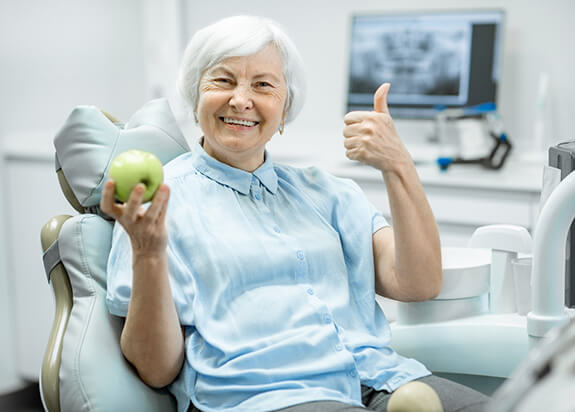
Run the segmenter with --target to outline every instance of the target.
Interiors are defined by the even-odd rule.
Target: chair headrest
[[[191,150],[181,131],[166,99],[157,99],[149,102],[136,112],[125,125],[115,123],[113,118],[94,106],[79,106],[74,109],[54,139],[54,144],[56,151],[56,168],[61,170],[60,182],[67,198],[77,210],[80,206],[84,209],[92,208],[99,204],[103,186],[107,178],[108,169],[114,157],[121,152],[132,149],[144,150],[155,154],[160,160],[164,164],[181,154]]]

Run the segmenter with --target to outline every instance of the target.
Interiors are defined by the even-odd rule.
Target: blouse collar
[[[192,155],[192,161],[196,170],[207,177],[223,185],[225,185],[245,195],[249,194],[252,181],[255,177],[262,183],[265,188],[273,194],[277,193],[278,182],[278,178],[274,168],[274,165],[268,152],[264,152],[264,163],[251,173],[231,166],[221,162],[207,154],[199,141],[195,146]]]

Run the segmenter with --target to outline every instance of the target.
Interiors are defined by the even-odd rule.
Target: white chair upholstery
[[[145,385],[122,355],[119,343],[123,319],[110,315],[105,304],[106,286],[106,266],[111,243],[113,223],[96,214],[86,212],[97,212],[100,195],[110,161],[119,152],[130,149],[139,149],[154,152],[164,163],[190,150],[165,99],[151,101],[135,114],[125,126],[118,124],[95,107],[82,106],[75,109],[55,139],[57,166],[65,195],[80,213],[74,217],[60,216],[52,219],[42,228],[42,241],[45,252],[46,272],[54,290],[56,305],[56,316],[46,351],[41,376],[41,391],[45,409],[49,411],[95,412],[122,411],[175,411],[175,401],[166,390],[156,390]]]

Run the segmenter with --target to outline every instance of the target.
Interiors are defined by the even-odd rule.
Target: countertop
[[[446,171],[441,171],[435,162],[428,160],[414,160],[422,184],[426,185],[456,187],[471,189],[504,190],[540,193],[542,185],[543,173],[543,165],[537,162],[516,160],[510,157],[500,170],[492,170],[476,165],[467,165],[459,164],[451,165]],[[274,160],[279,163],[285,163],[302,167],[313,165],[322,168],[335,175],[365,182],[371,182],[382,181],[381,172],[373,168],[348,159],[343,156],[328,153],[315,159],[303,157],[275,155],[272,153]]]

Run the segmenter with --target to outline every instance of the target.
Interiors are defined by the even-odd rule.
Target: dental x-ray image
[[[504,14],[501,10],[476,10],[472,11],[414,11],[402,13],[378,13],[353,15],[351,21],[348,52],[349,60],[348,72],[347,111],[372,109],[373,101],[372,96],[379,85],[385,82],[391,83],[388,101],[390,112],[395,118],[433,118],[440,111],[446,108],[461,108],[488,103],[496,105],[501,59],[500,55]]]
[[[469,68],[469,44],[471,40],[471,25],[459,21],[445,22],[413,20],[409,22],[395,22],[391,20],[385,24],[379,24],[374,20],[371,24],[368,19],[362,24],[354,24],[354,40],[351,45],[350,82],[350,92],[357,95],[370,94],[383,82],[390,82],[393,86],[390,91],[389,98],[390,103],[423,103],[431,101],[447,104],[458,104],[466,100]]]

